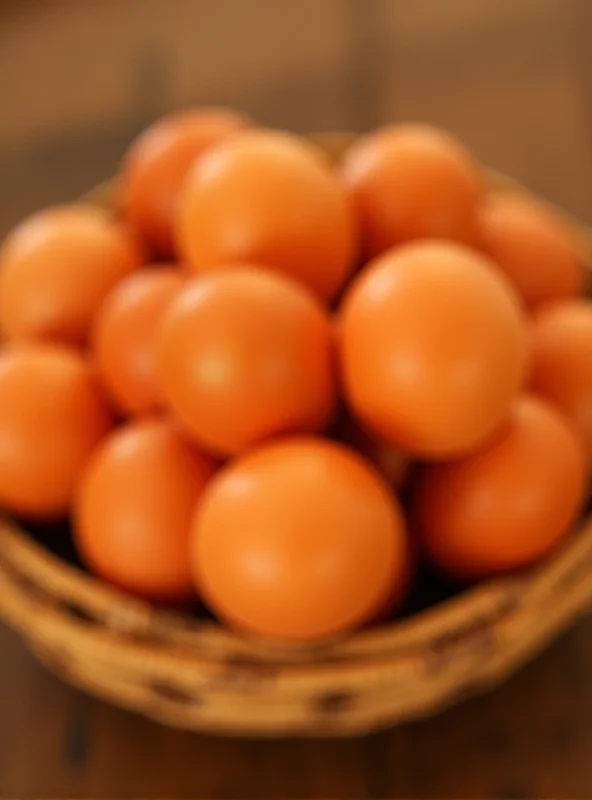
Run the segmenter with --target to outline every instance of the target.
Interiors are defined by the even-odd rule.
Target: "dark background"
[[[157,115],[194,103],[231,104],[266,123],[306,131],[341,128],[364,129],[392,119],[423,119],[447,126],[464,138],[484,161],[515,176],[584,219],[592,219],[592,2],[585,0],[74,0],[0,0],[0,233],[39,205],[70,199],[110,175],[130,138]],[[592,797],[592,621],[584,621],[499,690],[432,719],[357,741],[236,741],[170,731],[86,697],[58,681],[39,668],[15,636],[0,625],[0,795],[28,797],[414,797]]]

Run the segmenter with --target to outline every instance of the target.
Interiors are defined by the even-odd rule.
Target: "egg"
[[[157,366],[160,386],[169,408],[186,431],[206,449],[221,457],[236,454],[268,437],[288,432],[316,432],[327,426],[333,415],[336,399],[333,332],[328,313],[307,289],[278,274],[244,265],[207,273],[190,281],[168,308],[162,321],[157,348]]]
[[[415,457],[430,459],[447,458],[467,452],[490,436],[506,415],[525,377],[527,353],[526,320],[510,285],[487,260],[465,247],[451,243],[433,241],[414,243],[389,251],[369,264],[354,281],[340,308],[339,345],[342,376],[347,403],[364,426],[383,440]]]
[[[81,557],[91,570],[108,582],[131,593],[154,601],[177,603],[193,599],[195,595],[190,556],[190,535],[192,515],[215,468],[214,462],[187,443],[171,424],[163,420],[145,419],[129,423],[115,431],[101,446],[83,474],[74,509],[74,538]]]
[[[589,459],[592,459],[592,304],[584,300],[571,300],[558,303],[542,309],[534,318],[531,326],[532,356],[528,388],[558,406],[572,423],[584,442]]]
[[[402,610],[403,603],[411,592],[416,576],[419,557],[417,545],[413,538],[413,531],[405,540],[405,549],[401,558],[402,569],[394,575],[387,596],[378,609],[367,622],[368,626],[382,625],[392,620],[398,614],[405,613],[405,609]],[[407,520],[405,516],[405,525],[407,525]]]
[[[109,294],[99,310],[93,324],[92,343],[93,361],[105,387],[121,412],[130,415],[146,414],[161,409],[163,402],[156,375],[156,343],[160,322],[168,306],[184,285],[185,279],[180,271],[171,267],[159,267],[142,268],[121,281]]]
[[[584,272],[578,244],[572,232],[558,214],[540,201],[515,194],[500,194],[491,195],[481,208],[479,214],[479,226],[480,240],[484,250],[509,279],[528,308],[535,309],[549,302],[578,296],[584,292]]]
[[[418,482],[412,506],[412,524],[429,558],[446,574],[461,580],[476,580],[525,567],[539,560],[559,544],[569,531],[583,505],[586,491],[586,463],[582,446],[566,419],[547,402],[531,396],[522,396],[515,404],[508,420],[494,439],[475,452],[463,458],[445,463],[426,466]]]
[[[319,149],[305,140],[289,134],[254,129],[236,135],[212,149],[195,163],[186,180],[180,200],[177,231],[180,255],[198,273],[217,269],[233,262],[249,262],[263,265],[298,280],[327,302],[334,299],[352,271],[356,252],[356,229],[354,216],[343,189]]]
[[[296,642],[313,641],[348,631],[370,619],[387,601],[397,583],[406,581],[407,547],[405,526],[400,508],[380,475],[353,450],[325,439],[301,437],[281,440],[257,448],[220,471],[210,484],[195,515],[193,525],[192,557],[196,580],[204,599],[221,619],[240,630],[268,638]]]
[[[250,122],[246,117],[232,110],[223,108],[197,108],[169,114],[151,125],[134,140],[125,154],[121,171],[121,204],[125,217],[158,254],[171,258],[174,253],[174,225],[181,188],[192,163],[211,146],[236,132],[249,126]]]
[[[88,205],[80,204],[50,208],[33,215],[22,222],[9,234],[0,251],[0,329],[4,337],[13,340],[47,340],[75,345],[86,343],[94,316],[105,297],[117,282],[138,268],[144,257],[137,241],[127,229],[101,209]]]
[[[5,510],[31,519],[48,520],[65,516],[70,506],[82,471],[97,445],[113,425],[112,416],[95,383],[90,367],[76,352],[61,346],[43,343],[5,347],[0,354],[0,502]]]
[[[477,164],[463,144],[450,133],[427,125],[413,124],[397,124],[386,126],[358,139],[345,154],[340,170],[341,179],[353,201],[361,223],[364,250],[367,257],[373,257],[396,245],[413,240],[427,238],[443,238],[473,245],[476,241],[476,214],[483,190],[483,181]]]

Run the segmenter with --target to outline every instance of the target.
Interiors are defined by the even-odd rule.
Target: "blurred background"
[[[511,174],[584,219],[592,220],[592,3],[588,0],[187,0],[0,0],[0,233],[38,206],[74,198],[114,172],[126,144],[148,123],[163,113],[197,104],[229,104],[266,124],[303,132],[331,129],[363,130],[391,120],[426,120],[455,130],[485,163]],[[16,637],[0,626],[0,796],[207,797],[323,796],[328,797],[590,797],[592,793],[592,622],[584,622],[500,690],[433,719],[355,742],[241,742],[172,732],[96,702],[59,683],[34,663]]]
[[[112,173],[125,146],[141,128],[160,114],[197,103],[229,104],[269,124],[304,131],[342,128],[362,130],[393,119],[423,119],[452,128],[488,163],[520,177],[575,211],[585,212],[592,169],[590,142],[592,82],[589,52],[592,12],[588,0],[413,0],[129,0],[1,0],[0,5],[0,91],[3,101],[0,131],[0,181],[5,190],[1,222],[5,226],[36,205],[71,197]]]

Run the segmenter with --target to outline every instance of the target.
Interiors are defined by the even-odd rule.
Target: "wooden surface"
[[[446,125],[462,136],[484,161],[515,176],[587,220],[592,220],[592,3],[586,0],[413,0],[128,0],[124,3],[111,0],[4,0],[0,5],[0,232],[40,204],[71,198],[109,174],[130,137],[157,114],[193,103],[230,103],[269,123],[304,131],[328,128],[364,128],[393,119],[423,119]],[[358,741],[242,741],[204,737],[167,730],[79,694],[40,669],[13,634],[0,626],[0,796],[157,797],[591,797],[592,789],[592,620],[584,621],[499,690],[428,720]]]

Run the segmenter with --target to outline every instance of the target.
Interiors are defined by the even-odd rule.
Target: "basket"
[[[592,602],[592,518],[580,521],[562,548],[540,565],[526,572],[488,582],[399,621],[315,646],[284,649],[241,637],[209,621],[151,606],[104,585],[39,543],[38,538],[9,519],[0,520],[0,615],[21,634],[37,657],[62,678],[96,695],[170,725],[190,729],[238,735],[334,736],[359,734],[429,714],[502,681],[576,619]],[[313,138],[335,159],[351,140],[351,135],[328,134]],[[113,208],[114,188],[110,182],[87,196],[90,201]],[[521,193],[527,191],[504,177],[488,172],[487,179],[494,189]],[[581,241],[583,261],[590,263],[592,235],[570,220]]]

